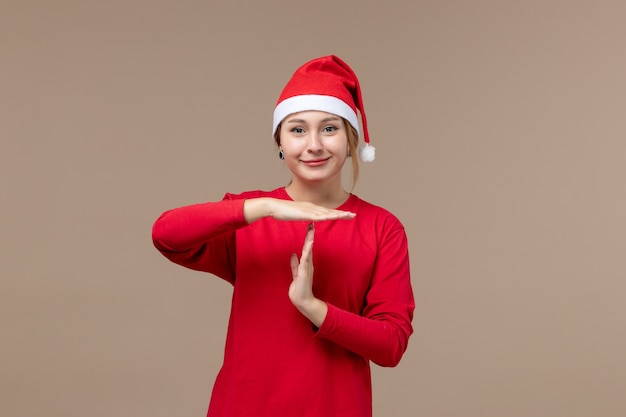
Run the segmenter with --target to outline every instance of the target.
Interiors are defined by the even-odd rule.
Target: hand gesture
[[[314,221],[349,219],[355,218],[356,214],[348,211],[330,209],[307,202],[300,202],[270,198],[258,198],[246,200],[244,204],[244,215],[249,224],[263,217],[271,217],[278,220],[291,221],[295,220]]]
[[[318,327],[323,323],[327,313],[327,305],[322,301],[315,297],[312,290],[313,278],[313,265],[312,254],[314,238],[314,224],[309,224],[302,251],[301,257],[299,261],[295,252],[291,257],[291,267],[293,280],[289,288],[289,298],[302,314],[306,316],[312,323]]]

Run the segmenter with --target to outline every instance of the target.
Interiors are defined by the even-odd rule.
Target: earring
[[[279,159],[284,160],[284,153],[281,149],[278,154]]]

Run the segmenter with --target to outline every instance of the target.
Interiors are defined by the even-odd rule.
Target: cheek
[[[342,153],[346,154],[348,153],[350,149],[347,137],[341,137],[343,138],[338,138],[338,139],[335,145],[335,149],[336,149],[338,153]]]
[[[283,150],[286,154],[292,154],[300,152],[299,146],[297,141],[284,140],[281,142],[281,146]]]

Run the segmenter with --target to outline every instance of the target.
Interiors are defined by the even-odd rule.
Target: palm
[[[313,273],[313,269],[312,252],[314,236],[314,228],[312,222],[307,232],[302,251],[302,255],[299,262],[296,253],[291,256],[291,266],[293,278],[289,288],[289,296],[291,300],[296,306],[301,305],[315,298],[312,291]]]
[[[298,202],[292,201],[278,200],[274,202],[274,207],[272,211],[272,217],[278,220],[294,220],[317,221],[345,219],[350,219],[354,217],[354,213],[340,210],[330,209],[307,202]]]

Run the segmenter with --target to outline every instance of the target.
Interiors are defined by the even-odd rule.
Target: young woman
[[[370,361],[382,366],[396,366],[406,349],[412,326],[414,302],[410,279],[407,239],[403,226],[394,215],[382,208],[364,201],[343,188],[341,176],[344,163],[351,158],[355,181],[358,174],[357,150],[360,130],[356,110],[360,111],[364,143],[358,153],[362,161],[373,160],[358,79],[350,67],[335,55],[309,61],[297,70],[280,95],[274,114],[273,130],[280,157],[293,175],[289,185],[270,191],[252,191],[226,195],[221,201],[209,202],[174,209],[162,214],[153,226],[153,240],[157,249],[170,260],[186,267],[211,273],[233,284],[232,304],[222,368],[216,379],[208,412],[209,417],[284,417],[368,417],[372,415]]]

